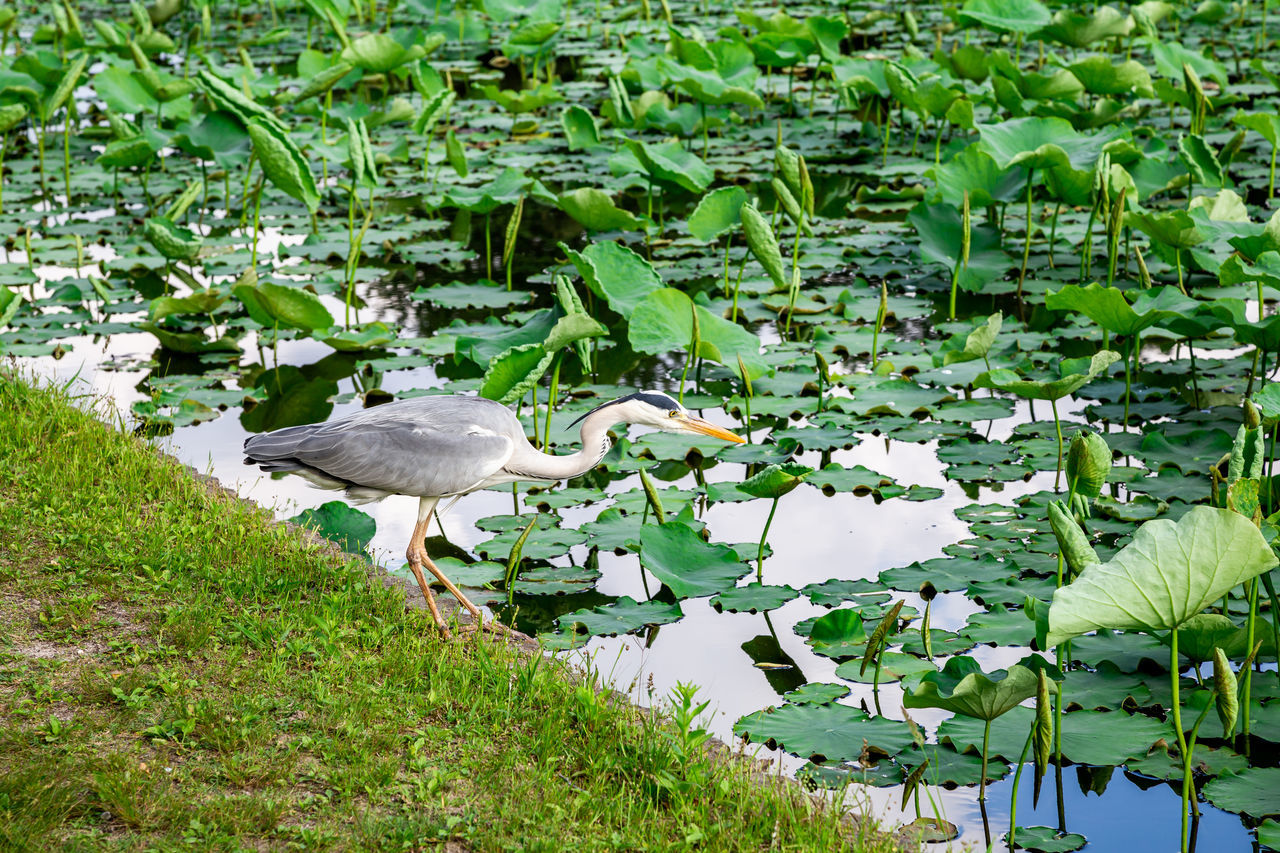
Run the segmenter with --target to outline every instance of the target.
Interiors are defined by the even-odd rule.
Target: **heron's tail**
[[[262,464],[264,470],[288,470],[297,466],[270,468],[265,463],[281,463],[285,465],[297,455],[300,445],[314,432],[314,425],[303,425],[284,428],[266,433],[251,436],[245,440],[243,448],[246,455],[246,464]]]

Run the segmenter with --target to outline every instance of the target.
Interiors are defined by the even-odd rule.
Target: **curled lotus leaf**
[[[1066,463],[1067,482],[1071,492],[1090,498],[1097,497],[1106,481],[1111,469],[1112,459],[1111,451],[1105,439],[1099,434],[1082,430],[1071,440]]]

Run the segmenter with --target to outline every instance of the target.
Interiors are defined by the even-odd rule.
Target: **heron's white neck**
[[[608,428],[622,420],[621,413],[616,406],[609,406],[586,417],[581,425],[580,432],[581,447],[576,453],[560,456],[544,453],[526,443],[523,447],[518,448],[506,465],[505,470],[537,479],[554,480],[565,480],[582,474],[595,468],[611,448],[612,443],[607,433]]]

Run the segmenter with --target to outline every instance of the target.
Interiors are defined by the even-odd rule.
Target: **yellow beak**
[[[745,439],[738,435],[724,428],[703,419],[690,416],[683,418],[683,423],[689,430],[733,443],[745,443]]]

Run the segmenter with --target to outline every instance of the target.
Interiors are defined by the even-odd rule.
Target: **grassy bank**
[[[763,784],[739,766],[707,759],[689,702],[674,725],[655,725],[630,706],[618,706],[564,666],[492,641],[442,641],[422,610],[406,610],[402,592],[369,580],[366,568],[304,541],[259,510],[219,493],[137,440],[107,428],[60,395],[0,375],[0,721],[0,848],[367,849],[867,849],[854,824],[813,806],[791,786]]]

